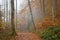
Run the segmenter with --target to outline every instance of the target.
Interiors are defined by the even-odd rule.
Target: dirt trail
[[[32,33],[18,33],[18,36],[13,40],[41,40],[36,34]]]

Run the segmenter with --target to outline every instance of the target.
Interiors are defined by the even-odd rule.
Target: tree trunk
[[[1,8],[1,4],[0,6],[0,29],[2,26],[2,15]]]
[[[35,32],[36,30],[36,29],[33,17],[32,10],[30,4],[30,0],[28,0],[28,5],[30,10],[31,16],[32,23],[34,27]],[[29,23],[28,25],[30,25]]]
[[[14,7],[14,0],[11,0],[11,23],[13,31],[13,33],[11,34],[15,35],[16,33],[15,29],[14,18],[14,10],[15,12]]]

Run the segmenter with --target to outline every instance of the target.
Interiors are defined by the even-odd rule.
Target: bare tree
[[[1,6],[0,4],[0,26],[1,28],[2,17]]]
[[[36,31],[36,29],[33,17],[32,11],[30,3],[30,0],[28,0],[28,5],[30,10],[31,18],[35,31]],[[29,25],[30,25],[30,24],[29,23]]]
[[[40,7],[41,5],[41,10],[44,18],[45,14],[45,1],[47,0],[40,0],[40,5],[41,3]],[[42,17],[43,20],[42,21],[45,19],[43,18]]]
[[[11,23],[13,31],[14,36],[16,33],[15,29],[14,18],[14,10],[15,12],[14,7],[14,0],[11,0]]]

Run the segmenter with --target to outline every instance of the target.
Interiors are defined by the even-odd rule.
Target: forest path
[[[39,38],[35,33],[18,33],[17,37],[13,40],[41,40],[40,36]]]

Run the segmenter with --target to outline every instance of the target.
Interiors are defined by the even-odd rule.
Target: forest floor
[[[17,33],[17,35],[15,39],[11,39],[14,40],[41,40],[40,36],[39,38],[35,33]]]

